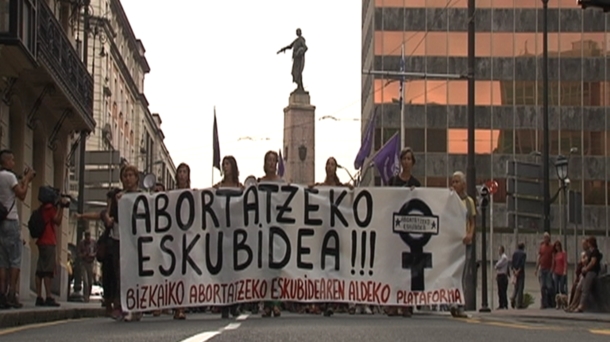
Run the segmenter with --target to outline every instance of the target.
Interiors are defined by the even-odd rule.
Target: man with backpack
[[[57,247],[56,228],[62,224],[64,208],[69,207],[69,200],[65,198],[58,198],[47,194],[53,190],[47,192],[48,187],[41,187],[38,198],[42,203],[40,207],[33,212],[28,225],[31,237],[37,239],[36,243],[39,252],[36,270],[36,280],[35,280],[37,296],[35,306],[51,306],[56,307],[60,305],[55,300],[51,292],[52,282],[56,272],[57,262]],[[46,298],[42,298],[42,286],[44,283]]]
[[[22,248],[23,247],[21,233],[21,229],[16,202],[17,199],[23,201],[26,196],[30,182],[35,177],[35,171],[26,167],[22,179],[18,180],[16,175],[12,170],[15,166],[14,154],[8,150],[2,150],[0,153],[0,309],[13,308],[21,308],[22,306],[16,295],[17,291],[17,286],[20,275]]]

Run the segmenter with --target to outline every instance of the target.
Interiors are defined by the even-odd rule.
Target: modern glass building
[[[542,0],[477,0],[476,22],[476,175],[478,185],[491,178],[499,182],[499,190],[494,197],[494,227],[506,227],[506,169],[508,160],[536,161],[535,153],[542,150]],[[578,148],[570,157],[569,176],[572,190],[581,191],[584,205],[584,228],[607,236],[609,221],[608,213],[610,166],[610,144],[608,132],[610,125],[610,68],[607,61],[610,41],[610,19],[600,11],[593,9],[581,10],[574,0],[549,0],[549,47],[551,166],[551,196],[559,187],[553,164],[554,156],[561,154],[568,156],[572,148]],[[362,69],[399,71],[401,47],[405,43],[406,71],[439,74],[467,74],[467,0],[363,0],[362,35]],[[405,85],[405,118],[406,144],[416,151],[417,162],[414,173],[427,187],[447,187],[450,175],[457,170],[466,171],[467,153],[467,80],[421,79],[408,81]],[[365,124],[374,110],[378,110],[375,151],[400,129],[399,84],[379,77],[362,75],[362,120]],[[560,212],[556,201],[552,209],[552,230],[559,227]]]

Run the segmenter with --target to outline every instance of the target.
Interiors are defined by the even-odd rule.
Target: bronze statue
[[[301,29],[297,29],[296,32],[297,37],[290,45],[283,48],[278,51],[277,54],[285,52],[286,50],[293,49],[293,59],[292,74],[293,82],[297,84],[297,87],[294,92],[305,92],[303,85],[303,79],[302,74],[304,69],[305,61],[305,54],[308,49],[305,42],[305,38],[302,35]]]

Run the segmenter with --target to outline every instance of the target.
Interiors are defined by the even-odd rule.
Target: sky
[[[221,180],[219,172],[212,169],[212,131],[214,106],[217,114],[221,156],[232,155],[237,159],[242,182],[248,175],[263,176],[263,154],[269,150],[279,151],[283,145],[283,110],[288,104],[289,95],[295,88],[291,76],[291,51],[277,55],[279,49],[289,44],[296,38],[295,29],[301,28],[309,49],[303,75],[305,88],[310,93],[312,105],[316,106],[316,182],[323,182],[325,174],[324,167],[327,158],[333,156],[354,175],[353,162],[360,146],[361,40],[361,2],[352,0],[262,0],[258,1],[246,0],[216,1],[184,0],[171,2],[179,5],[169,6],[167,1],[121,0],[136,36],[143,41],[151,71],[146,78],[144,89],[152,112],[161,114],[165,143],[175,163],[187,162],[191,167],[191,179],[193,188],[203,188]],[[346,171],[338,170],[338,176],[344,183],[350,179]],[[319,119],[329,115],[338,119]]]

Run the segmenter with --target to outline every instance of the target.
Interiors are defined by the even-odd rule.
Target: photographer
[[[48,187],[40,187],[38,199],[42,203],[38,210],[42,218],[42,223],[44,227],[41,235],[36,242],[39,252],[36,271],[36,291],[37,295],[36,302],[36,306],[51,306],[55,307],[60,306],[53,297],[51,291],[52,282],[56,271],[57,261],[56,244],[57,246],[56,228],[62,224],[63,214],[63,209],[69,207],[70,202],[68,198],[60,195],[58,190]],[[42,286],[43,282],[45,287],[46,299],[42,298]]]

